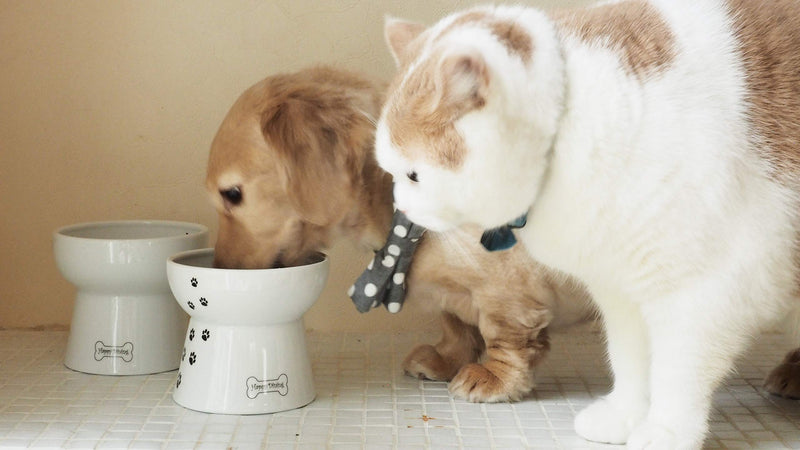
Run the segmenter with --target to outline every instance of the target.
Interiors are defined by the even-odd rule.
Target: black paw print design
[[[185,359],[186,353],[186,349],[184,346],[181,358],[181,361],[184,361]]]
[[[201,337],[203,341],[207,341],[210,337],[210,332],[208,329],[204,329],[201,334]]]
[[[199,300],[200,304],[205,307],[206,306],[208,306],[208,301],[205,297],[201,297]]]
[[[198,286],[198,280],[196,278],[192,278],[190,282],[193,288]]]
[[[195,331],[194,329],[190,329],[189,336],[189,340],[192,341],[195,335]]]
[[[181,384],[182,377],[180,372],[179,372],[177,377],[176,388],[179,388]]]
[[[190,365],[193,365],[196,361],[196,356],[195,352],[191,352],[189,357],[189,361]]]
[[[188,301],[188,305],[190,309],[194,310],[195,308],[195,306],[193,302],[192,301]]]

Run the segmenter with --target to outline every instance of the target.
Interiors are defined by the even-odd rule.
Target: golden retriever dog
[[[392,214],[391,177],[379,168],[373,155],[374,119],[380,112],[382,88],[351,73],[327,67],[316,67],[294,73],[271,76],[246,90],[231,108],[212,143],[207,172],[207,189],[220,217],[215,265],[227,268],[267,268],[300,264],[309,254],[329,247],[340,236],[372,249],[380,249],[389,230]],[[582,288],[568,278],[550,272],[529,258],[521,245],[504,252],[488,252],[479,245],[480,230],[464,229],[444,235],[427,232],[417,250],[408,277],[407,302],[419,302],[441,308],[442,339],[435,345],[418,345],[405,359],[403,369],[411,376],[448,381],[451,394],[472,401],[511,401],[520,399],[534,387],[533,369],[549,349],[548,328],[583,320],[591,314],[588,296]]]

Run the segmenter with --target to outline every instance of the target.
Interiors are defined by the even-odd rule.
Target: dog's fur
[[[373,155],[374,121],[381,107],[381,88],[355,75],[331,68],[318,67],[265,79],[244,92],[224,119],[212,144],[207,171],[207,190],[219,213],[219,234],[215,250],[217,266],[231,268],[261,268],[296,265],[312,252],[328,247],[335,238],[346,237],[371,249],[381,248],[389,227],[392,213],[391,177],[378,167]],[[420,302],[441,308],[443,336],[437,345],[421,345],[412,350],[402,366],[412,376],[449,381],[452,394],[472,401],[502,401],[519,399],[533,388],[532,370],[549,349],[547,328],[586,319],[591,313],[585,291],[566,277],[555,275],[532,261],[522,248],[491,254],[478,245],[480,230],[467,228],[448,235],[426,234],[418,248],[408,278],[407,302]],[[242,200],[225,194],[236,187]],[[477,360],[485,354],[486,360],[480,365]]]
[[[505,6],[476,8],[450,15],[427,29],[394,20],[387,25],[388,40],[402,68],[389,91],[376,132],[376,156],[381,166],[395,176],[394,201],[410,220],[439,232],[470,223],[493,229],[527,213],[527,225],[516,233],[534,259],[583,280],[602,313],[615,385],[610,394],[587,407],[575,418],[576,432],[589,440],[627,444],[632,448],[697,448],[703,444],[713,392],[753,336],[785,316],[799,313],[800,235],[800,2],[793,0],[614,0],[565,12],[547,13],[531,8]],[[791,353],[767,384],[785,396],[798,388],[798,353]]]

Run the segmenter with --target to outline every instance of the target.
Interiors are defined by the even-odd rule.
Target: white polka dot
[[[408,231],[405,227],[401,225],[397,225],[394,229],[394,234],[404,239],[407,235]]]
[[[399,256],[401,251],[399,246],[398,246],[394,244],[388,246],[388,253],[394,256]]]
[[[375,308],[379,305],[379,301],[377,299],[372,303],[371,307],[374,308]]]
[[[399,285],[401,285],[404,281],[404,273],[397,273],[393,275],[393,280],[394,284]]]
[[[419,241],[419,238],[413,238],[412,237],[411,242],[415,243]]]
[[[386,267],[392,267],[395,263],[395,258],[391,256],[387,255],[382,261],[382,265]]]
[[[368,270],[372,270],[373,268],[374,263],[374,259],[370,261],[367,267]]]
[[[371,283],[369,283],[365,285],[364,289],[364,293],[367,297],[371,297],[375,296],[377,292],[377,288],[375,284]]]
[[[397,302],[392,302],[387,305],[387,310],[391,313],[395,313],[399,312],[401,308],[401,304]]]
[[[355,291],[355,285],[352,285],[348,290],[348,294],[347,292],[348,297],[352,297]]]

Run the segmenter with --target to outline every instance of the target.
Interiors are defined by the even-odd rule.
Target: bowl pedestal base
[[[77,291],[65,357],[65,366],[79,372],[106,375],[138,375],[165,372],[178,368],[181,345],[188,317],[177,304],[169,291],[163,293],[134,295],[116,295]]]
[[[213,324],[193,317],[189,323],[173,398],[176,403],[190,409],[204,412],[226,414],[258,414],[278,412],[298,408],[311,402],[315,396],[311,366],[306,347],[304,326],[301,319],[286,323],[261,326],[237,326]]]

